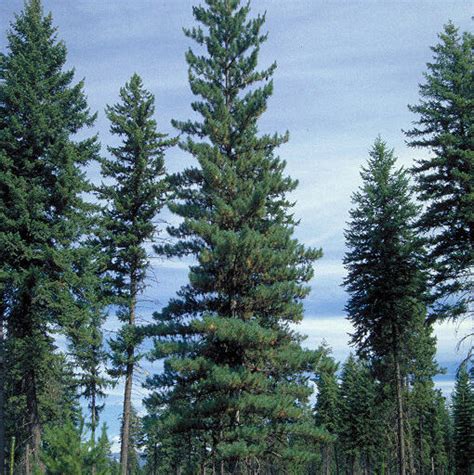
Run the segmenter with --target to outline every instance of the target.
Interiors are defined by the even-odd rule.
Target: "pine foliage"
[[[312,457],[311,450],[296,443],[300,437],[320,438],[321,434],[306,415],[310,390],[305,372],[315,359],[315,353],[300,348],[301,339],[290,326],[302,319],[302,300],[309,290],[307,283],[313,274],[312,262],[320,256],[320,251],[306,248],[292,236],[296,222],[291,213],[291,204],[286,196],[298,184],[284,174],[285,164],[275,154],[276,148],[287,140],[287,136],[259,134],[257,122],[266,109],[273,87],[271,79],[275,64],[264,70],[256,69],[260,48],[267,36],[262,32],[265,16],[249,17],[250,8],[236,0],[207,0],[204,5],[192,8],[198,25],[185,32],[205,53],[189,50],[186,55],[191,89],[197,98],[192,107],[202,120],[174,122],[185,137],[180,146],[195,157],[197,164],[174,177],[175,197],[170,209],[184,220],[168,232],[179,241],[162,249],[170,256],[193,255],[198,261],[190,269],[189,282],[157,317],[153,330],[156,340],[153,359],[166,357],[164,374],[150,380],[150,387],[157,389],[156,407],[167,404],[166,422],[173,433],[190,435],[195,441],[196,458],[203,454],[213,464],[224,463],[231,471],[280,458],[294,465]]]

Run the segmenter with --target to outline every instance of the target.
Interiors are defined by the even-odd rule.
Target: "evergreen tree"
[[[433,62],[427,64],[428,71],[425,75],[425,83],[420,86],[420,103],[409,108],[419,116],[415,127],[407,133],[411,146],[425,149],[431,153],[429,157],[418,160],[413,170],[416,181],[420,199],[426,206],[419,223],[420,230],[426,233],[429,246],[430,265],[432,272],[433,297],[436,302],[433,308],[434,316],[440,318],[451,317],[455,318],[472,310],[472,297],[474,293],[472,270],[474,263],[474,139],[473,131],[474,115],[474,58],[473,54],[474,36],[470,33],[459,34],[458,29],[449,22],[440,36],[440,43],[432,48],[434,55]]]
[[[105,262],[99,255],[96,243],[91,240],[83,248],[80,265],[81,279],[84,285],[78,290],[76,302],[80,305],[81,313],[80,318],[76,318],[67,328],[67,332],[70,343],[69,353],[73,360],[78,371],[77,378],[77,385],[79,389],[79,395],[87,400],[90,413],[90,420],[88,424],[91,431],[91,439],[94,446],[96,431],[99,424],[99,416],[104,406],[100,402],[105,396],[105,389],[113,383],[105,374],[107,358],[107,353],[104,347],[102,327],[107,317],[105,310],[108,301],[107,296],[108,290],[103,278]]]
[[[407,337],[406,356],[408,361],[407,372],[408,389],[407,406],[408,426],[412,437],[410,441],[412,462],[418,474],[431,473],[433,468],[440,473],[447,469],[448,458],[447,460],[448,451],[444,434],[445,428],[445,409],[444,399],[434,387],[433,377],[441,372],[439,367],[435,360],[436,348],[436,338],[432,336],[432,328],[419,318],[414,324],[412,331]]]
[[[72,138],[86,126],[91,126],[94,118],[88,110],[82,82],[73,85],[73,71],[65,71],[66,46],[57,39],[50,14],[44,17],[40,0],[28,0],[23,12],[16,17],[8,34],[8,51],[0,56],[0,251],[2,290],[8,287],[9,293],[4,314],[7,318],[6,366],[8,375],[6,405],[14,411],[17,404],[24,408],[19,419],[7,423],[13,428],[27,465],[38,458],[44,414],[40,400],[48,389],[56,358],[52,332],[63,329],[78,313],[72,290],[78,281],[75,268],[79,240],[87,225],[88,207],[80,196],[89,188],[81,168],[97,155],[98,147],[95,138],[78,141]]]
[[[156,337],[153,359],[166,357],[164,373],[150,379],[149,386],[157,391],[151,400],[157,413],[165,407],[164,418],[171,441],[189,439],[191,448],[185,455],[192,454],[204,469],[226,471],[253,470],[278,464],[282,471],[286,464],[296,470],[313,457],[310,439],[322,439],[322,431],[315,428],[308,405],[308,373],[317,357],[316,353],[300,348],[301,339],[289,325],[302,320],[302,300],[310,290],[307,283],[313,275],[312,264],[321,251],[304,248],[292,235],[296,224],[286,194],[294,190],[298,183],[285,175],[285,163],[274,154],[276,149],[288,136],[258,134],[257,121],[265,110],[273,88],[271,77],[276,65],[262,71],[256,70],[260,48],[267,36],[261,32],[265,16],[249,17],[250,6],[235,0],[206,0],[205,4],[193,8],[194,16],[199,25],[184,32],[207,52],[200,55],[191,50],[186,53],[191,90],[197,97],[191,108],[200,115],[200,120],[173,123],[187,138],[180,145],[196,159],[198,164],[173,177],[176,198],[170,209],[184,220],[168,231],[179,241],[163,248],[169,256],[193,255],[198,261],[190,269],[189,282],[163,311],[155,315],[156,323],[149,331]]]
[[[123,323],[117,338],[111,341],[113,376],[125,376],[125,388],[121,437],[121,474],[126,474],[128,463],[132,390],[134,369],[141,356],[136,352],[141,340],[137,327],[137,299],[144,288],[148,268],[150,264],[147,246],[157,233],[154,220],[164,203],[166,189],[164,176],[164,150],[174,142],[165,140],[166,136],[157,132],[153,116],[155,109],[153,95],[144,89],[141,78],[136,73],[120,91],[121,102],[107,108],[106,112],[111,124],[110,133],[122,138],[120,146],[107,148],[113,157],[101,159],[102,176],[112,181],[108,184],[102,184],[98,191],[99,198],[105,202],[100,237],[105,250],[108,255],[113,301],[119,308],[118,316]]]
[[[424,296],[425,288],[421,262],[422,255],[420,243],[415,234],[413,226],[418,210],[411,200],[408,175],[404,169],[395,170],[395,155],[381,139],[377,139],[371,151],[368,166],[362,169],[361,175],[363,183],[359,191],[353,195],[354,209],[350,211],[351,220],[346,234],[346,242],[349,249],[344,260],[348,273],[344,283],[350,295],[346,308],[349,318],[355,329],[351,340],[361,356],[370,358],[381,380],[390,384],[394,391],[397,411],[398,457],[399,474],[404,475],[407,469],[405,430],[404,383],[407,371],[406,365],[409,337],[417,322],[424,319],[425,311]]]
[[[473,473],[474,469],[474,392],[472,382],[469,377],[466,365],[462,365],[458,372],[452,400],[453,408],[454,430],[453,438],[454,446],[454,455],[456,471],[456,475],[467,475]]]
[[[331,352],[327,346],[323,346],[320,350],[321,352],[321,360],[316,369],[314,382],[317,388],[317,397],[315,407],[315,424],[325,429],[336,439],[340,430],[340,391],[337,373],[339,366],[330,354]],[[322,445],[322,474],[339,473],[339,444],[337,440],[332,440]]]
[[[97,444],[92,445],[92,441],[86,439],[84,431],[84,424],[81,420],[77,426],[71,421],[67,421],[45,430],[44,444],[41,453],[41,459],[48,475],[110,475],[114,474],[112,462],[110,458],[110,444],[107,437],[105,424],[102,428],[101,435]]]
[[[345,458],[345,465],[347,473],[371,473],[375,468],[375,456],[379,454],[379,447],[381,433],[378,429],[378,424],[376,408],[376,389],[375,382],[366,364],[350,355],[342,368],[339,406],[340,418],[339,431],[338,431],[341,450]]]

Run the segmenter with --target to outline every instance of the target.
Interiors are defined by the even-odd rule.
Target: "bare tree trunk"
[[[4,317],[5,319],[3,301],[2,299],[0,310],[0,475],[4,475],[5,471],[5,426],[4,404],[5,395],[4,397],[5,379],[5,354],[4,347],[5,343],[4,330]]]
[[[128,460],[130,441],[130,428],[131,406],[131,399],[133,379],[134,363],[133,359],[135,348],[131,344],[127,349],[127,358],[128,362],[126,366],[125,386],[124,395],[123,415],[121,441],[121,454],[120,459],[121,471],[121,475],[128,475]],[[132,268],[130,280],[130,296],[129,325],[134,326],[135,324],[136,298],[136,294],[137,284],[134,271]]]
[[[398,453],[399,475],[406,475],[406,460],[405,447],[404,424],[404,413],[403,404],[402,385],[401,378],[400,365],[398,359],[398,352],[395,352],[395,364],[396,388],[397,410]]]
[[[96,400],[95,391],[93,391],[91,399],[91,437],[93,446],[95,449],[96,443],[96,427],[97,423],[96,416]],[[96,465],[94,460],[91,469],[91,475],[96,475]]]

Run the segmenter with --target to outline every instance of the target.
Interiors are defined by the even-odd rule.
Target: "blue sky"
[[[376,136],[380,134],[395,150],[401,164],[408,166],[423,153],[406,148],[402,129],[408,129],[414,118],[406,106],[417,102],[418,88],[426,63],[431,57],[430,46],[437,42],[437,34],[449,19],[466,31],[471,28],[472,1],[371,0],[355,1],[333,0],[253,0],[253,12],[267,11],[266,27],[270,34],[261,54],[261,67],[277,61],[274,95],[261,122],[261,131],[290,131],[290,142],[281,147],[280,154],[287,162],[289,174],[301,182],[293,197],[297,202],[295,213],[302,220],[296,235],[306,244],[323,248],[324,256],[316,265],[312,291],[305,304],[306,316],[299,331],[308,335],[307,345],[314,348],[324,339],[330,343],[337,358],[344,358],[350,350],[347,344],[350,327],[344,316],[345,293],[340,286],[344,273],[341,261],[344,253],[343,229],[347,220],[351,194],[360,184],[359,171]],[[175,133],[169,120],[190,118],[192,96],[189,90],[184,53],[191,44],[182,32],[182,27],[193,25],[191,6],[197,1],[185,0],[44,0],[45,10],[52,11],[61,38],[65,41],[69,52],[68,63],[76,69],[76,79],[85,78],[85,87],[91,109],[99,113],[96,125],[91,132],[99,132],[103,146],[112,142],[103,112],[105,105],[116,102],[119,89],[134,71],[142,76],[145,84],[156,96],[158,125],[162,132]],[[155,260],[153,264],[154,280],[142,304],[142,316],[146,321],[153,310],[166,303],[181,284],[186,282],[187,262]],[[439,386],[449,393],[457,362],[462,359],[462,350],[457,352],[456,341],[472,322],[458,328],[454,325],[437,326],[438,360],[449,372],[438,379]],[[119,384],[109,395],[104,417],[115,437],[118,433],[122,388]],[[2,0],[0,4],[0,32],[5,32],[15,12],[21,11],[23,0]],[[169,172],[180,170],[193,161],[181,151],[176,149],[167,154],[166,162]],[[137,380],[134,396],[137,407],[144,392],[139,386],[146,372],[158,370],[146,363]],[[3,33],[0,38],[0,50],[5,51],[6,39]],[[97,168],[89,169],[91,179],[97,180]],[[112,318],[107,328],[112,332],[116,324]],[[172,222],[173,218],[166,212],[162,218]]]

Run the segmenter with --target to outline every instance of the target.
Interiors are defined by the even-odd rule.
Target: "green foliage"
[[[47,399],[43,397],[56,382],[51,378],[57,361],[52,332],[63,331],[80,312],[75,297],[75,290],[82,285],[77,274],[80,248],[77,244],[86,231],[91,208],[83,201],[82,194],[90,188],[84,177],[83,167],[97,156],[98,146],[95,138],[78,140],[74,136],[93,123],[94,117],[88,110],[82,82],[73,85],[73,71],[65,71],[66,47],[57,38],[50,14],[44,17],[40,0],[31,0],[25,4],[25,10],[16,17],[8,34],[8,52],[0,56],[0,253],[2,289],[8,289],[6,314],[7,324],[7,407],[14,407],[17,402],[24,405],[25,411],[9,424],[18,436],[18,446],[23,450],[28,436],[36,454],[39,446],[41,424],[47,422],[41,417],[50,409],[40,407]]]
[[[433,463],[440,471],[445,468],[447,461],[446,443],[440,432],[443,418],[438,394],[434,389],[433,378],[440,370],[434,359],[436,344],[431,327],[424,324],[426,312],[426,274],[424,266],[424,250],[415,228],[418,209],[412,202],[408,176],[404,169],[395,169],[395,156],[382,140],[377,139],[371,152],[368,165],[362,172],[363,186],[353,195],[354,209],[350,211],[351,221],[345,235],[349,249],[344,260],[348,273],[344,283],[350,295],[346,308],[355,329],[352,340],[360,356],[369,361],[372,374],[378,382],[377,398],[382,421],[378,427],[385,426],[386,434],[393,432],[398,433],[398,441],[390,441],[387,436],[384,443],[390,457],[394,449],[402,445],[405,455],[399,451],[397,463],[411,466],[421,471],[429,469]],[[354,434],[349,437],[357,451],[361,443]],[[368,386],[360,388],[361,398]]]
[[[436,346],[436,339],[432,335],[432,327],[420,320],[410,335],[407,356],[411,364],[407,366],[409,390],[407,397],[407,402],[413,455],[416,461],[416,468],[418,473],[429,473],[432,468],[442,473],[448,469],[448,460],[449,442],[445,437],[449,433],[447,408],[445,399],[434,386],[433,377],[440,373],[441,371],[435,360]]]
[[[313,275],[312,264],[321,254],[319,250],[305,248],[293,236],[295,222],[287,196],[298,184],[285,175],[285,163],[274,154],[276,149],[288,136],[258,134],[257,120],[265,110],[273,88],[271,77],[276,65],[262,71],[257,70],[258,54],[267,36],[261,32],[265,16],[249,17],[250,7],[237,1],[209,0],[192,10],[199,25],[184,31],[207,52],[201,55],[191,50],[186,53],[191,90],[197,97],[191,108],[200,115],[200,120],[173,123],[186,137],[180,146],[195,157],[197,165],[171,178],[176,198],[170,207],[184,222],[168,231],[178,242],[158,249],[171,256],[193,255],[198,261],[190,269],[189,282],[156,318],[156,324],[149,330],[156,338],[153,359],[166,357],[164,374],[150,379],[149,387],[157,390],[148,403],[150,410],[162,414],[162,423],[173,445],[189,438],[186,454],[211,468],[223,463],[229,471],[272,464],[278,457],[280,466],[300,467],[314,457],[307,441],[323,439],[323,432],[315,428],[308,407],[309,388],[307,372],[317,359],[317,354],[300,348],[301,337],[289,326],[302,320],[302,300],[309,291],[308,282]]]
[[[76,382],[79,389],[79,395],[87,400],[90,413],[90,419],[88,424],[94,440],[96,430],[99,424],[99,415],[105,405],[101,402],[105,396],[105,389],[113,384],[105,373],[105,369],[108,356],[104,345],[102,327],[107,317],[105,308],[108,301],[106,297],[106,286],[103,280],[104,262],[98,251],[96,243],[91,240],[83,248],[80,267],[81,279],[84,284],[78,293],[76,301],[80,304],[82,313],[81,318],[76,318],[68,325],[67,332],[69,340],[69,354],[72,358],[77,369]]]
[[[474,391],[472,381],[467,370],[466,365],[462,365],[459,370],[452,399],[453,410],[454,430],[453,438],[454,446],[454,455],[456,471],[457,475],[473,473],[474,467]]]
[[[394,168],[396,160],[393,152],[379,137],[372,148],[367,166],[362,169],[361,175],[363,182],[359,192],[354,193],[352,200],[355,206],[350,213],[351,220],[345,234],[348,251],[344,260],[348,273],[344,283],[350,295],[346,307],[349,318],[355,328],[351,341],[357,348],[358,353],[363,356],[371,356],[382,364],[397,352],[400,359],[407,355],[407,344],[415,322],[423,318],[425,310],[424,300],[425,288],[424,274],[421,262],[422,254],[421,242],[416,235],[413,225],[417,215],[417,207],[412,203],[407,170]]]
[[[62,425],[57,425],[53,428],[45,430],[41,461],[44,466],[47,475],[89,475],[93,473],[97,475],[111,475],[115,474],[114,465],[110,457],[110,444],[107,437],[106,426],[103,424],[101,435],[96,445],[92,440],[87,440],[83,431],[84,426],[82,422],[76,427],[70,420]]]
[[[334,437],[334,440],[329,440],[321,444],[321,458],[322,466],[317,468],[324,473],[331,473],[338,470],[340,446],[339,442],[337,438],[341,428],[340,397],[340,388],[337,374],[339,366],[331,355],[331,351],[328,346],[324,345],[320,348],[321,354],[321,358],[315,372],[314,382],[317,388],[317,398],[315,406],[315,421],[316,425],[326,429],[330,435]]]
[[[153,95],[144,89],[141,78],[135,73],[120,91],[121,102],[107,108],[106,113],[111,123],[110,132],[123,140],[119,146],[107,148],[113,157],[101,159],[102,176],[110,180],[109,184],[102,184],[97,190],[99,199],[104,203],[99,231],[99,240],[107,257],[107,267],[112,301],[119,308],[117,315],[123,323],[116,338],[110,341],[112,367],[110,372],[113,377],[125,376],[125,393],[123,409],[121,460],[122,466],[128,466],[129,443],[130,439],[131,397],[134,367],[142,356],[136,352],[142,338],[136,324],[137,297],[144,288],[146,275],[150,264],[147,245],[154,241],[157,231],[154,220],[164,204],[167,185],[164,179],[164,150],[174,142],[156,131],[156,123],[153,117],[155,109]]]
[[[420,199],[426,206],[419,222],[419,230],[426,233],[429,250],[429,261],[432,272],[431,279],[434,300],[433,315],[438,318],[457,317],[470,310],[474,293],[472,273],[474,250],[474,141],[473,131],[474,113],[474,80],[473,75],[474,59],[473,55],[474,35],[467,32],[461,35],[452,23],[448,23],[439,37],[441,42],[433,48],[433,61],[427,64],[424,84],[420,85],[420,102],[410,108],[418,117],[415,127],[407,133],[411,146],[423,148],[431,152],[428,157],[418,160],[413,170]]]
[[[374,468],[377,456],[382,455],[382,441],[381,423],[376,403],[377,395],[377,388],[376,383],[366,363],[359,360],[350,355],[342,367],[339,408],[340,418],[339,437],[342,459],[347,469],[351,473],[364,470],[370,471]]]
[[[156,122],[152,117],[155,110],[153,95],[144,89],[141,78],[136,73],[120,91],[121,102],[107,108],[106,113],[111,123],[110,132],[121,138],[122,142],[119,146],[108,148],[112,158],[101,158],[102,176],[110,180],[107,185],[103,183],[97,190],[98,196],[103,202],[101,226],[98,232],[104,250],[107,254],[110,288],[113,302],[119,306],[118,316],[123,320],[124,324],[116,340],[111,342],[113,353],[112,362],[115,369],[114,376],[123,375],[127,364],[134,363],[139,359],[139,355],[128,355],[130,348],[135,348],[140,341],[130,314],[135,311],[136,300],[139,293],[144,288],[146,273],[150,265],[146,244],[155,239],[156,231],[154,220],[164,204],[166,188],[166,183],[164,179],[164,150],[174,142],[170,140],[164,140],[166,136],[156,131]]]

